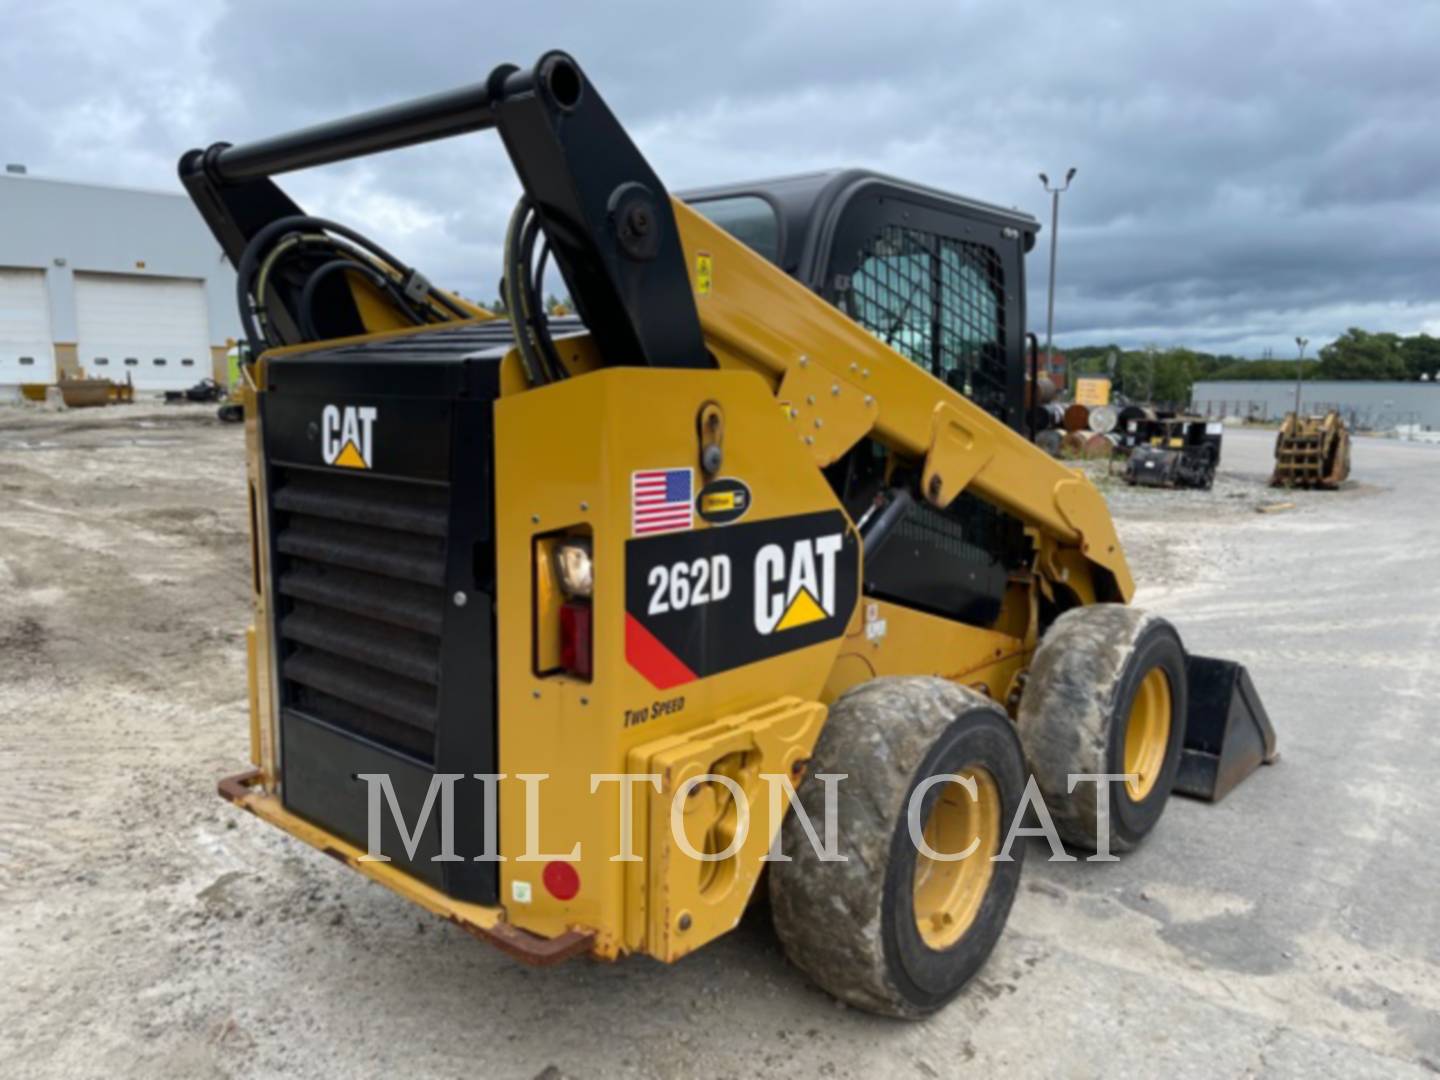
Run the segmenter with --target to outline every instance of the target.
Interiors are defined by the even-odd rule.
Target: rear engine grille
[[[433,765],[438,702],[449,492],[445,485],[376,479],[363,475],[278,468],[274,493],[279,608],[277,627],[282,646],[281,675],[283,704],[340,728],[378,741]]]

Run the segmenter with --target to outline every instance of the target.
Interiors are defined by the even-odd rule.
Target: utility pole
[[[1052,194],[1052,228],[1050,244],[1049,284],[1047,300],[1046,370],[1048,374],[1053,374],[1053,322],[1056,279],[1056,270],[1058,231],[1058,218],[1060,194],[1067,190],[1076,173],[1076,168],[1070,167],[1065,176],[1063,186],[1052,187],[1046,173],[1040,173],[1039,178],[1046,192]]]
[[[1297,336],[1295,339],[1299,352],[1297,360],[1297,374],[1294,411],[1297,421],[1301,413],[1301,391],[1303,379],[1303,360],[1306,347],[1309,342],[1308,338]]]

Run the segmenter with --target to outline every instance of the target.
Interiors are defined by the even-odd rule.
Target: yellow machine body
[[[849,687],[881,674],[935,674],[979,690],[1014,712],[1038,637],[1037,604],[1062,594],[1072,603],[1127,601],[1134,587],[1105,504],[1095,488],[678,201],[675,207],[707,345],[720,364],[714,371],[601,367],[584,335],[558,342],[571,378],[532,390],[514,353],[504,359],[495,424],[496,638],[500,905],[491,907],[459,902],[290,812],[281,804],[271,607],[266,482],[257,400],[266,385],[265,366],[319,345],[273,350],[258,361],[244,389],[255,562],[255,622],[249,634],[252,774],[222,790],[235,802],[416,902],[539,963],[578,951],[609,959],[635,951],[672,961],[730,929],[739,920],[832,700]],[[749,523],[844,511],[821,470],[863,438],[875,439],[898,461],[923,465],[925,497],[940,507],[968,490],[1022,520],[1035,545],[1034,566],[1012,576],[996,623],[972,626],[862,595],[859,556],[845,611],[833,612],[834,636],[663,691],[628,662],[624,587],[633,473],[661,462],[697,459],[697,418],[707,409],[722,420],[725,477],[742,477],[750,492]],[[557,538],[584,536],[593,544],[594,673],[588,681],[557,672],[550,651],[558,603],[550,553]],[[749,833],[726,861],[701,863],[683,849],[721,851],[737,832],[731,788],[710,780],[676,802],[688,782],[707,773],[727,776],[747,794]],[[574,897],[560,901],[540,885],[547,864],[568,862],[582,884]],[[397,328],[377,314],[373,339],[427,332]],[[624,785],[592,776],[627,773],[654,779]],[[853,521],[843,516],[848,544],[860,545]],[[696,518],[696,530],[727,528]]]

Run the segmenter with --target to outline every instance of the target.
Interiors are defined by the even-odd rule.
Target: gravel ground
[[[644,960],[537,971],[519,965],[217,799],[214,779],[243,765],[246,749],[242,629],[247,613],[241,431],[215,423],[211,407],[139,406],[62,414],[0,407],[0,1049],[1,1073],[17,1077],[372,1076],[919,1076],[998,1071],[1017,1076],[1431,1075],[1440,1070],[1440,851],[1428,831],[1440,808],[1430,777],[1440,760],[1433,724],[1440,663],[1440,594],[1435,568],[1440,449],[1361,439],[1355,447],[1356,481],[1343,492],[1278,496],[1262,487],[1273,435],[1228,433],[1221,477],[1209,494],[1132,490],[1103,477],[1146,605],[1173,619],[1194,649],[1247,662],[1279,729],[1283,758],[1216,807],[1176,800],[1149,843],[1117,864],[1047,863],[1035,848],[1006,935],[987,968],[955,1005],[923,1025],[882,1021],[836,1006],[786,966],[760,909],[729,936],[671,969]],[[1259,515],[1256,507],[1285,500],[1293,510]]]

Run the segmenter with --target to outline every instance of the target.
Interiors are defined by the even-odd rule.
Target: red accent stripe
[[[627,662],[658,689],[664,690],[696,680],[696,674],[662,643],[634,616],[626,613],[625,641]]]

